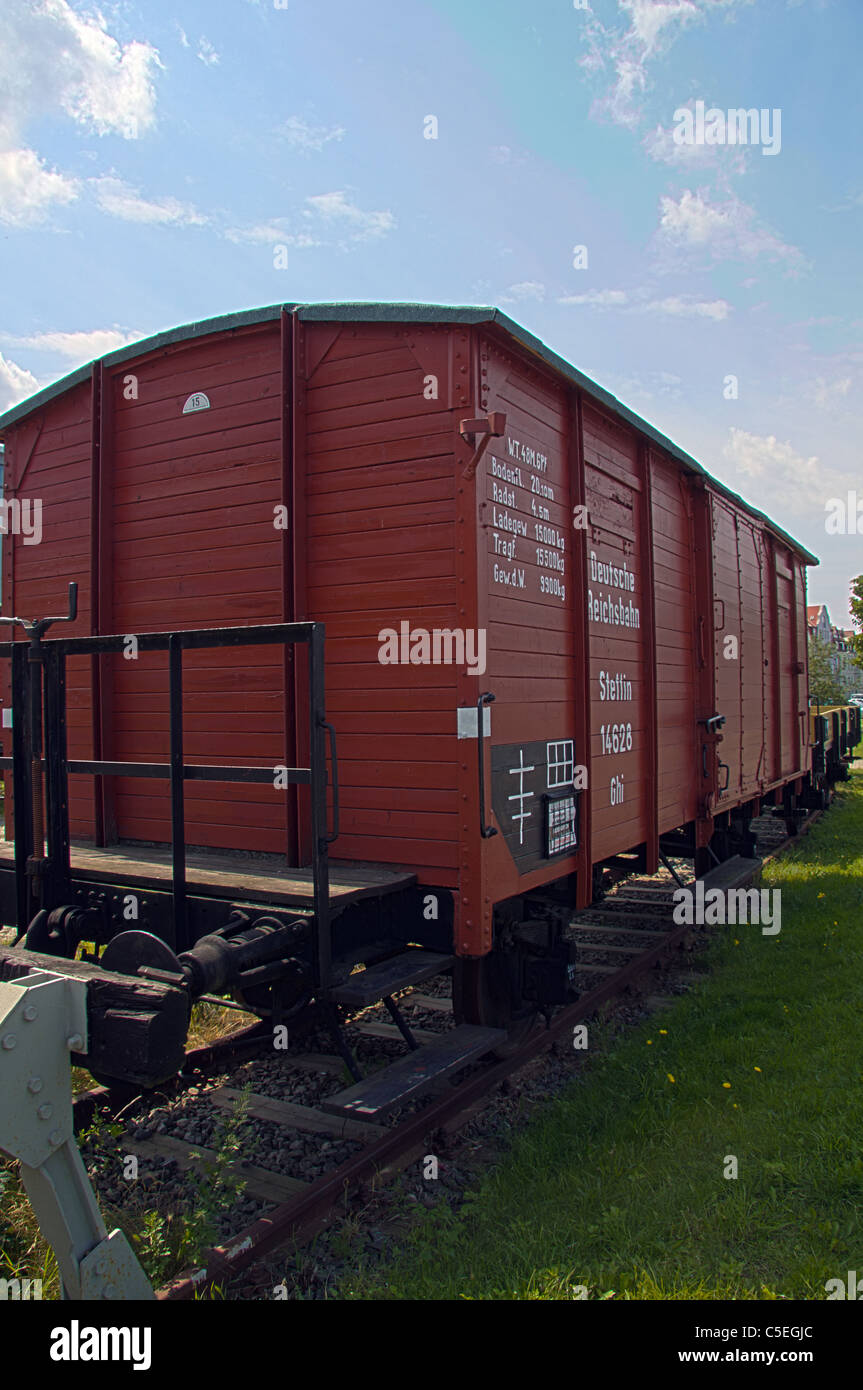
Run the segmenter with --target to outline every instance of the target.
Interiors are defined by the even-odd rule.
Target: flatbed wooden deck
[[[313,887],[311,871],[238,854],[186,852],[186,880],[190,894],[308,908],[313,907]],[[170,891],[172,875],[170,848],[164,847],[114,846],[107,849],[73,843],[71,853],[72,875],[75,880],[116,883],[143,889]],[[360,865],[332,860],[329,865],[329,889],[332,908],[337,911],[361,899],[381,896],[415,885],[416,874],[374,865]],[[14,843],[0,841],[0,870],[13,867]]]

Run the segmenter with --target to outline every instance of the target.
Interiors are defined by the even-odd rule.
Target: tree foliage
[[[844,703],[845,693],[833,666],[834,653],[831,645],[816,637],[811,639],[809,645],[809,699],[821,706],[828,706]]]
[[[853,626],[857,631],[854,637],[854,647],[858,663],[863,659],[863,574],[852,580],[851,587],[850,608]]]

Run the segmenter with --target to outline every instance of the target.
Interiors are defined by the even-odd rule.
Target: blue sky
[[[62,0],[3,0],[0,29],[0,410],[103,351],[176,324],[267,303],[347,299],[496,304],[648,419],[811,548],[823,561],[810,575],[810,602],[827,602],[834,622],[848,624],[847,580],[863,570],[863,534],[826,535],[828,499],[863,493],[861,460],[863,164],[861,157],[863,10],[860,0],[594,0],[589,11],[569,0],[287,0],[223,0],[94,6]],[[675,111],[709,108],[780,111],[781,142],[772,155],[760,144],[677,144]],[[587,246],[587,267],[573,266],[573,247]],[[287,247],[287,268],[274,266],[276,246]],[[424,138],[434,115],[437,139]]]

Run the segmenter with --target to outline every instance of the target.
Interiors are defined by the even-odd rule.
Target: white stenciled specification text
[[[554,524],[552,505],[561,506],[555,483],[549,480],[550,456],[515,437],[506,439],[506,458],[491,457],[489,462],[491,513],[490,546],[492,561],[490,576],[495,586],[521,593],[525,597],[546,596],[561,603],[566,601],[566,537],[563,529]]]

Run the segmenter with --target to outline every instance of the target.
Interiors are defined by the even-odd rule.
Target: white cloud
[[[642,146],[650,158],[658,162],[673,164],[700,165],[709,162],[715,155],[716,146],[699,145],[695,143],[679,144],[674,141],[672,130],[659,124],[642,139]]]
[[[739,145],[709,145],[705,143],[676,143],[673,130],[659,124],[642,139],[642,146],[649,158],[655,161],[675,166],[683,170],[697,170],[720,166],[725,171],[739,173],[745,172],[748,149]],[[689,101],[682,109],[692,108],[695,102]]]
[[[100,14],[81,15],[64,0],[4,0],[0,10],[0,219],[8,225],[24,225],[42,220],[51,207],[68,204],[78,195],[80,184],[74,177],[48,167],[38,152],[28,146],[25,135],[28,125],[60,110],[85,129],[100,135],[112,133],[132,140],[155,124],[155,72],[161,66],[157,50],[144,41],[121,44],[108,31],[108,21]]]
[[[677,200],[664,194],[660,200],[660,237],[671,245],[685,249],[703,249],[718,259],[732,258],[753,259],[765,254],[772,260],[784,261],[790,268],[799,268],[803,263],[803,257],[798,249],[785,243],[759,224],[754,210],[734,196],[719,204],[712,204],[703,189],[694,193],[687,188]]]
[[[0,411],[6,410],[35,392],[38,388],[38,382],[35,376],[28,370],[7,359],[0,352]]]
[[[678,317],[695,317],[706,318],[716,321],[724,321],[731,311],[731,307],[726,300],[699,301],[677,296],[673,296],[658,300],[650,301],[644,307],[645,311]]]
[[[204,36],[202,36],[199,41],[197,52],[198,59],[208,66],[218,65],[220,61],[220,56],[211,41]]]
[[[308,220],[307,229],[298,232],[291,229],[286,218],[275,218],[265,222],[244,227],[229,227],[223,232],[226,239],[235,243],[267,244],[272,245],[283,244],[300,249],[336,244],[344,248],[350,244],[385,235],[396,225],[393,215],[390,211],[365,212],[347,199],[343,191],[306,197],[302,216]],[[346,235],[334,243],[331,233]]]
[[[127,333],[116,328],[88,331],[46,332],[24,337],[12,337],[4,334],[4,340],[12,344],[40,351],[55,353],[70,360],[72,364],[85,363],[118,349],[142,337],[140,332]]]
[[[679,399],[683,397],[682,378],[674,374],[663,371],[637,374],[621,379],[619,383],[612,382],[612,388],[619,399],[625,402],[635,399],[653,400],[659,397],[671,399]]]
[[[535,281],[525,281],[509,286],[505,294],[500,296],[500,302],[520,302],[528,300],[542,301],[545,297],[545,284]]]
[[[811,395],[817,405],[822,408],[830,408],[837,400],[847,396],[852,385],[852,379],[847,377],[829,382],[820,377],[811,386]]]
[[[322,245],[322,241],[307,233],[292,233],[281,224],[280,219],[269,223],[251,225],[246,228],[228,228],[224,233],[226,239],[236,244],[245,242],[255,244],[285,244],[302,250]]]
[[[562,304],[573,305],[583,305],[599,307],[615,307],[622,306],[628,303],[628,295],[624,291],[607,289],[599,291],[590,291],[583,294],[561,297],[558,302]]]
[[[35,6],[32,0],[4,0],[0,22],[0,126],[5,130],[7,141],[29,121],[59,106],[78,123],[99,134],[116,133],[130,138],[154,125],[156,98],[153,76],[161,65],[157,50],[148,43],[136,40],[122,45],[108,31],[108,22],[100,13],[78,14],[65,0],[46,0]]]
[[[664,53],[686,26],[717,12],[751,0],[617,0],[620,17],[629,27],[607,27],[594,18],[585,25],[585,33],[589,48],[580,65],[587,71],[597,73],[612,68],[614,77],[611,87],[595,105],[594,114],[607,116],[616,123],[631,127],[636,126],[641,118],[640,100],[648,88],[648,64]]]
[[[192,206],[169,196],[158,200],[143,199],[138,191],[114,175],[89,180],[95,192],[99,207],[108,214],[127,221],[152,224],[183,226],[203,226],[209,221]]]
[[[331,141],[341,141],[347,131],[342,127],[312,126],[297,116],[292,116],[284,123],[279,132],[291,146],[304,152],[318,151]]]
[[[317,216],[326,223],[344,226],[349,232],[351,240],[364,240],[384,235],[395,227],[395,219],[390,211],[380,211],[366,212],[348,200],[343,190],[329,193],[310,196],[305,200],[308,206],[304,213],[306,217]]]
[[[644,290],[637,290],[631,295],[624,291],[606,289],[561,297],[558,303],[570,305],[582,305],[601,308],[620,308],[633,313],[654,313],[677,317],[689,317],[706,318],[716,321],[724,320],[732,310],[726,300],[701,301],[681,296],[672,296],[660,299],[649,299]]]
[[[72,49],[71,71],[61,97],[62,104],[73,118],[101,135],[113,132],[135,139],[141,130],[149,129],[155,122],[155,92],[152,72],[160,65],[157,52],[147,43],[133,42],[121,47],[101,26],[105,22],[72,15],[61,0],[53,0],[54,6],[68,11],[72,28],[78,40],[79,52]],[[63,57],[70,52],[64,47]]]
[[[660,199],[661,216],[660,229],[670,239],[691,244],[705,244],[718,237],[727,235],[732,231],[733,219],[731,210],[712,207],[701,193],[694,194],[687,188],[676,203],[672,197],[664,196]]]
[[[68,204],[78,196],[79,181],[49,169],[33,150],[19,148],[0,152],[0,222],[14,226],[22,226],[42,220],[51,206]]]
[[[698,15],[698,6],[691,0],[618,0],[619,8],[630,16],[631,26],[628,37],[634,38],[642,47],[645,57],[650,57],[655,50],[663,31],[673,24],[685,24]]]
[[[760,436],[732,427],[729,441],[722,452],[735,469],[760,494],[761,506],[775,506],[775,498],[781,497],[785,506],[796,515],[823,515],[826,502],[830,497],[841,495],[856,484],[855,479],[824,464],[816,454],[806,458],[794,450],[789,442],[781,442],[774,436]]]

